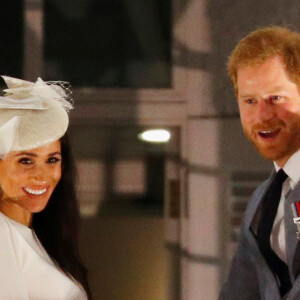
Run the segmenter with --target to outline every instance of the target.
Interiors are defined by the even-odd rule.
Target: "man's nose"
[[[259,121],[264,121],[272,119],[276,114],[276,105],[270,101],[265,99],[258,102],[258,115]]]

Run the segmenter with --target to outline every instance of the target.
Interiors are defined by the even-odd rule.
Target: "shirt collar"
[[[300,179],[300,149],[294,153],[288,160],[284,166],[283,169],[290,179],[295,185]],[[276,163],[275,161],[274,164],[276,171],[277,172],[280,168]]]

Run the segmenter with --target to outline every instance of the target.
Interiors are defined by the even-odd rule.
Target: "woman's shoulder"
[[[0,241],[1,247],[0,260],[0,264],[3,263],[3,260],[7,260],[10,261],[10,265],[14,265],[14,269],[20,270],[22,265],[24,254],[23,252],[24,248],[24,236],[19,232],[18,226],[22,226],[22,225],[6,216],[0,211]]]
[[[9,252],[11,256],[12,255],[15,255],[19,245],[18,244],[18,240],[16,237],[16,232],[12,226],[11,222],[10,224],[10,219],[2,213],[0,211],[0,238],[1,248],[2,254],[6,252],[6,256]],[[1,259],[3,259],[3,256],[1,256]]]
[[[16,239],[15,234],[16,236],[16,231],[13,227],[13,224],[11,223],[9,218],[2,213],[0,211],[0,239],[1,247],[11,247],[16,244]],[[4,240],[5,242],[5,243],[3,242]]]
[[[22,227],[23,225],[16,222],[5,215],[1,212],[0,213],[0,240],[1,246],[5,243],[1,242],[5,239],[7,245],[10,244],[14,244],[12,245],[18,244],[19,237],[20,235],[20,231],[23,229],[17,227]]]
[[[7,229],[7,230],[12,227],[13,227],[13,223],[14,221],[12,220],[4,214],[5,213],[0,212],[0,230],[2,230]]]
[[[6,230],[8,230],[9,226],[9,221],[7,216],[5,216],[1,211],[0,213],[0,232],[2,232]]]
[[[0,213],[0,242],[1,246],[5,244],[8,247],[13,251],[15,255],[19,256],[23,253],[25,249],[29,248],[29,249],[33,248],[34,244],[36,243],[31,229],[22,224],[15,221],[10,218],[1,212]],[[5,241],[5,243],[2,242]]]
[[[5,227],[10,228],[11,231],[15,231],[13,230],[20,231],[25,231],[23,232],[31,231],[31,229],[20,223],[10,218],[0,211],[0,225],[2,228]]]

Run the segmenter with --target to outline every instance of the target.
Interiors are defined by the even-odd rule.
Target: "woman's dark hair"
[[[92,299],[87,280],[87,272],[80,258],[78,247],[78,233],[79,211],[76,193],[75,184],[77,177],[75,165],[73,160],[67,133],[61,138],[62,170],[62,176],[51,197],[45,209],[41,213],[34,214],[32,224],[33,229],[44,247],[50,256],[61,269],[69,276],[77,280],[84,288],[88,295],[88,299]]]

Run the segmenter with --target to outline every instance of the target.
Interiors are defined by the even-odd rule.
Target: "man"
[[[300,206],[300,70],[300,35],[285,28],[279,27],[266,27],[255,31],[246,36],[236,47],[229,58],[228,69],[229,75],[233,83],[239,108],[242,126],[247,138],[251,141],[262,156],[274,162],[275,169],[270,178],[257,188],[253,195],[247,208],[244,221],[241,228],[238,248],[232,263],[228,279],[221,292],[219,300],[251,300],[264,299],[268,300],[291,299],[300,300],[300,247],[297,238],[297,226],[293,218],[298,216],[295,207]]]

